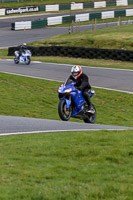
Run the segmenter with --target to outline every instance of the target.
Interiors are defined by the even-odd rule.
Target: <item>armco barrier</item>
[[[79,58],[98,59],[110,59],[115,60],[128,61],[133,62],[133,51],[126,50],[112,49],[101,49],[93,48],[75,47],[60,46],[40,47],[30,47],[29,45],[28,49],[30,49],[32,53],[32,56],[52,56],[71,57]],[[18,50],[18,47],[9,47],[8,50],[8,56],[13,56],[15,50]]]
[[[34,6],[30,6],[15,8],[7,8],[0,9],[0,15],[4,15],[19,14],[25,13],[38,12],[42,11],[46,12],[53,11],[72,10],[82,9],[99,8],[103,8],[113,6],[117,7],[118,6],[124,6],[133,5],[133,0],[116,0],[110,1],[111,0],[107,1],[103,1],[93,2],[77,3],[71,2],[73,3],[66,4],[62,4],[44,5]],[[4,1],[6,2],[11,1],[22,1],[24,0],[0,0],[0,4],[1,3]]]
[[[56,25],[65,23],[69,23],[73,21],[75,22],[78,21],[86,21],[96,19],[101,19],[114,18],[115,14],[118,11],[102,11],[104,12],[91,13],[79,14],[70,16],[70,15],[65,16],[49,17],[46,19],[41,19],[30,21],[23,21],[11,23],[11,30],[22,30],[26,29],[41,28],[52,25]],[[130,13],[129,14],[128,9],[124,10],[122,10],[119,12],[120,16],[126,16],[126,14],[131,15],[133,16],[133,9],[130,9]]]
[[[106,19],[118,17],[122,16],[125,17],[129,16],[133,16],[133,9],[123,9],[119,10],[106,11],[98,12],[93,12],[80,14],[74,15],[67,15],[63,16],[49,17],[45,19],[40,19],[32,21],[24,21],[16,22],[11,24],[11,30],[22,30],[26,29],[41,28],[48,26],[61,24],[65,23],[69,23],[73,21],[73,22],[86,21],[97,19]]]
[[[47,19],[40,19],[32,21],[31,25],[31,29],[38,28],[42,28],[46,26],[47,26]]]

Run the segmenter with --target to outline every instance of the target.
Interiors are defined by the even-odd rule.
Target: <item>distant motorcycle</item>
[[[29,65],[31,61],[31,55],[32,55],[30,50],[24,50],[21,56],[19,58],[19,51],[15,51],[14,53],[15,55],[14,62],[15,64],[22,63],[26,63],[24,64]]]
[[[92,108],[94,112],[93,113],[89,113],[88,106],[84,99],[82,95],[82,91],[79,91],[79,90],[75,88],[75,83],[71,81],[70,83],[66,84],[62,84],[58,89],[58,96],[60,100],[58,106],[58,113],[60,117],[63,121],[68,121],[71,117],[78,118],[84,120],[85,123],[94,123],[96,119],[96,110],[94,105],[92,103]],[[93,90],[91,90],[92,91],[89,94],[91,98],[94,95],[95,91]]]

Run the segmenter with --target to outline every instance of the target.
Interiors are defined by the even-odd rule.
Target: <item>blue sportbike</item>
[[[84,120],[85,123],[94,123],[96,120],[96,110],[94,105],[92,103],[92,108],[94,111],[93,113],[89,113],[88,106],[84,99],[82,95],[82,91],[79,91],[79,90],[75,88],[75,83],[71,81],[70,82],[63,84],[58,88],[58,95],[60,102],[59,100],[58,109],[58,113],[60,117],[63,121],[68,121],[71,117],[78,118],[82,120]],[[91,98],[95,93],[95,91],[93,90],[91,90],[89,94]]]

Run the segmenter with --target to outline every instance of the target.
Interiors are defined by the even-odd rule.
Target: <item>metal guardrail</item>
[[[111,19],[118,17],[122,17],[133,16],[133,9],[121,9],[123,10],[105,11],[101,12],[89,13],[73,15],[62,16],[54,17],[49,17],[46,19],[42,19],[38,20],[17,22],[11,24],[11,30],[20,30],[31,29],[40,28],[52,25],[56,25],[65,23],[76,22],[86,21],[100,19],[106,19],[113,18]]]

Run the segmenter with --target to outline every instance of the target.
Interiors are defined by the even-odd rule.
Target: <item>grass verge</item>
[[[133,30],[133,26],[131,25],[124,25],[120,27],[120,31],[119,32],[118,27],[109,27],[105,29],[98,29],[95,31],[87,31],[69,34],[68,33],[56,36],[46,39],[29,43],[30,46],[48,46],[52,45],[54,46],[58,45],[63,46],[73,46],[86,47],[93,48],[112,49],[120,49],[133,50],[133,36],[132,34]]]
[[[15,2],[6,2],[2,1],[0,5],[0,8],[12,8],[26,6],[31,5],[29,6],[35,5],[39,5],[46,4],[44,5],[51,4],[70,4],[71,2],[72,1],[64,0],[57,0],[59,1],[55,0],[25,0],[27,1],[23,1],[19,2],[21,1]],[[73,2],[78,3],[82,2],[80,3],[84,2],[82,1],[80,0],[76,0]],[[90,0],[89,2],[101,1],[99,0]],[[88,2],[89,1],[88,0],[84,0],[85,3],[86,2]],[[110,0],[106,0],[108,1]]]
[[[61,82],[43,80],[39,79],[24,77],[2,73],[0,73],[0,81],[1,85],[0,90],[1,97],[0,110],[0,114],[3,115],[17,116],[32,117],[52,119],[59,119],[58,113],[57,108],[58,110],[58,104],[59,100],[58,99],[57,90]],[[133,126],[133,112],[131,112],[133,105],[133,95],[120,92],[106,90],[100,89],[95,88],[96,94],[92,99],[92,101],[95,105],[97,110],[97,117],[96,124],[105,124],[125,126]],[[75,121],[73,118],[71,121]]]
[[[132,200],[133,194],[132,186],[133,184],[133,176],[132,178],[133,170],[133,148],[132,150],[133,132],[131,129],[126,131],[108,131],[86,132],[79,132],[39,134],[0,137],[0,150],[1,154],[0,173],[0,180],[1,184],[0,191],[0,199],[5,200],[12,200],[16,199],[23,200],[59,200],[63,199],[76,200],[74,199],[83,200],[89,200],[104,199],[109,200],[113,199],[118,200]]]

